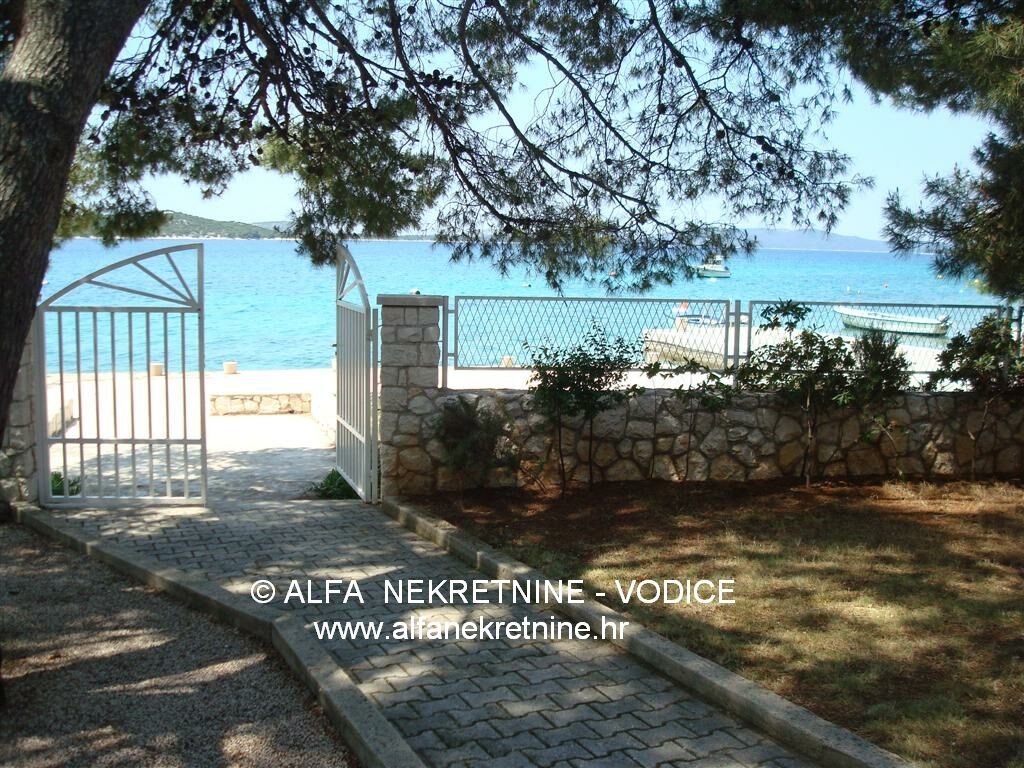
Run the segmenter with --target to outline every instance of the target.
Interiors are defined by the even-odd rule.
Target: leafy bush
[[[868,409],[883,402],[909,384],[908,362],[898,351],[898,340],[881,332],[870,331],[849,346],[843,338],[823,335],[815,329],[797,329],[810,313],[810,307],[793,302],[782,302],[767,307],[762,311],[763,329],[785,329],[788,337],[780,343],[761,346],[751,351],[747,360],[735,370],[735,385],[741,389],[771,391],[800,408],[803,416],[805,437],[802,475],[808,485],[816,473],[815,462],[817,430],[822,413],[835,406]]]
[[[620,337],[609,339],[599,324],[593,323],[579,344],[570,347],[524,346],[530,352],[532,372],[529,389],[538,408],[553,423],[559,466],[559,475],[563,494],[567,485],[564,451],[562,445],[562,429],[566,419],[581,415],[588,428],[589,439],[588,464],[588,485],[593,483],[592,463],[594,446],[593,421],[597,414],[632,397],[642,390],[637,387],[622,388],[627,373],[637,367],[639,359],[639,344],[628,342]]]
[[[60,471],[53,471],[50,476],[51,486],[51,495],[55,497],[60,496],[75,496],[81,494],[81,483],[80,478],[68,476],[66,482],[67,491],[65,494],[65,477]]]
[[[899,350],[899,337],[874,328],[866,332],[852,344],[855,370],[846,392],[842,394],[837,402],[841,405],[860,408],[871,425],[861,437],[866,440],[872,440],[884,434],[895,446],[894,430],[898,428],[883,417],[884,409],[894,396],[910,387],[909,362]]]
[[[930,376],[929,388],[935,388],[939,383],[946,381],[964,386],[971,391],[984,397],[1015,396],[1024,393],[1024,358],[1014,336],[1010,321],[1006,316],[992,313],[981,320],[967,335],[957,334],[938,356],[938,371]]]
[[[321,481],[310,486],[309,493],[316,498],[341,500],[350,499],[358,499],[359,497],[337,469],[332,469]]]
[[[867,407],[884,404],[894,396],[910,387],[909,362],[899,350],[899,337],[874,328],[866,332],[851,345],[854,370],[846,391],[840,398],[840,404],[858,405]]]
[[[492,467],[504,465],[509,466],[514,464],[514,454],[506,444],[510,426],[499,415],[488,409],[480,408],[478,404],[461,397],[446,401],[434,423],[434,434],[444,448],[446,465],[462,475],[473,474],[480,481]]]
[[[966,428],[972,447],[970,476],[975,479],[977,442],[990,424],[992,407],[998,399],[1017,403],[1024,398],[1024,358],[1008,317],[994,313],[983,318],[967,335],[957,334],[938,357],[938,370],[932,374],[926,388],[934,390],[943,382],[961,385],[978,396],[982,402],[982,417],[976,429]]]

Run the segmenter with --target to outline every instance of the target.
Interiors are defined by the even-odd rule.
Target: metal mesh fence
[[[727,300],[510,297],[455,296],[449,357],[455,369],[522,369],[530,367],[530,348],[542,345],[565,347],[579,344],[594,323],[611,338],[620,337],[637,345],[638,360],[680,363],[693,359],[716,371],[743,360],[752,348],[781,341],[786,335],[784,330],[763,330],[763,311],[778,301],[731,302]],[[1019,331],[1021,310],[998,305],[941,305],[882,303],[799,302],[811,310],[799,327],[852,340],[874,327],[895,334],[914,374],[925,374],[936,370],[938,354],[957,333],[966,333],[993,311],[1013,318]]]
[[[564,298],[459,296],[454,299],[454,325],[451,352],[454,368],[529,368],[531,357],[529,348],[541,345],[565,347],[580,343],[593,324],[597,324],[609,338],[620,337],[637,346],[638,358],[671,355],[676,345],[675,332],[683,328],[698,343],[709,365],[721,367],[726,354],[726,339],[730,321],[727,301],[717,300]]]

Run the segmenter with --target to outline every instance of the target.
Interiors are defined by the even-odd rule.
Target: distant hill
[[[759,229],[748,229],[749,233],[757,238],[761,248],[804,250],[854,251],[886,252],[890,250],[888,244],[882,241],[847,235],[833,234],[827,236],[821,232],[813,230],[804,231]]]
[[[273,221],[261,221],[253,222],[253,226],[254,226],[278,232],[277,236],[286,236],[290,230],[291,222],[287,220],[275,220]]]
[[[178,238],[226,238],[255,239],[281,237],[282,235],[270,228],[252,224],[234,221],[219,221],[174,211],[169,211],[169,221],[159,229],[159,236]]]

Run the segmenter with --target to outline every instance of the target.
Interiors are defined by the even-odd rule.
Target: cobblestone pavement
[[[436,766],[647,766],[684,766],[688,768],[807,768],[811,765],[608,644],[597,641],[484,640],[463,641],[335,640],[322,642],[428,764]],[[187,508],[53,512],[88,534],[190,573],[201,574],[237,594],[247,596],[253,579],[270,578],[279,590],[273,608],[296,611],[307,624],[316,620],[406,622],[420,618],[427,620],[543,621],[553,614],[543,607],[502,604],[467,606],[418,606],[383,602],[384,582],[412,579],[482,579],[481,575],[368,506],[353,502],[286,501],[272,502],[217,503],[214,509]],[[310,605],[281,602],[291,579],[318,581],[329,579],[358,580],[364,601]],[[323,589],[314,586],[313,597],[323,598]]]

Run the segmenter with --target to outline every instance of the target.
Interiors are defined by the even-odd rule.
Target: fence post
[[[445,364],[440,352],[442,316],[447,297],[420,295],[379,295],[376,302],[382,306],[380,361],[381,375],[380,464],[382,497],[427,493],[435,490],[433,461],[426,449],[428,427],[437,411],[437,401],[441,393],[438,386]]]
[[[441,319],[441,330],[440,339],[441,389],[448,389],[449,344],[449,299],[447,295],[443,297],[440,309]]]
[[[740,352],[739,347],[741,335],[742,317],[742,313],[741,300],[735,300],[734,305],[734,310],[735,326],[733,330],[733,366],[738,367],[740,363]]]

